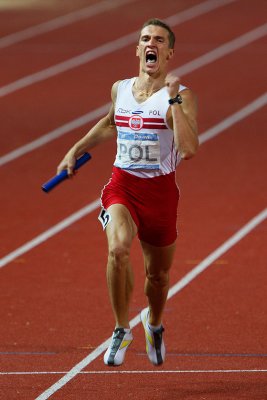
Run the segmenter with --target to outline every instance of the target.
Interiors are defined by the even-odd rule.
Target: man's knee
[[[108,259],[110,264],[114,267],[120,268],[127,265],[129,260],[130,254],[130,248],[125,243],[115,242],[117,243],[112,243],[109,247]]]
[[[154,286],[161,287],[165,287],[169,282],[169,271],[164,270],[160,270],[162,271],[152,272],[147,271],[146,276],[149,282]]]

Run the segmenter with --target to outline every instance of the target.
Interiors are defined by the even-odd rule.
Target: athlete
[[[117,152],[111,178],[102,191],[102,207],[99,217],[107,234],[108,244],[107,279],[108,289],[115,320],[115,327],[110,344],[104,356],[104,363],[108,365],[119,365],[123,363],[127,349],[133,340],[133,335],[129,325],[129,306],[133,285],[133,276],[130,260],[130,250],[134,237],[138,235],[143,253],[146,276],[145,283],[145,291],[148,301],[148,307],[141,312],[141,319],[145,332],[147,356],[154,365],[161,365],[164,361],[166,352],[163,337],[162,317],[169,287],[169,272],[173,260],[177,235],[176,221],[179,191],[176,185],[175,174],[176,167],[182,159],[189,159],[195,155],[199,145],[196,120],[197,112],[196,98],[191,90],[180,84],[179,77],[168,74],[167,70],[170,61],[174,55],[175,36],[169,26],[159,19],[151,19],[143,25],[136,50],[136,54],[139,59],[139,76],[116,82],[111,91],[112,105],[107,115],[103,118],[80,140],[70,149],[58,167],[58,173],[65,169],[72,175],[76,160],[86,151],[117,134]]]

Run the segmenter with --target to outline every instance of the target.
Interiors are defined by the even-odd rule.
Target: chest
[[[163,96],[159,96],[158,94],[151,96],[147,96],[140,93],[135,98],[132,94],[125,92],[121,92],[117,99],[115,107],[115,116],[119,116],[123,120],[127,120],[131,119],[134,122],[142,121],[142,119],[160,119],[161,121],[165,120],[168,107],[168,103]]]

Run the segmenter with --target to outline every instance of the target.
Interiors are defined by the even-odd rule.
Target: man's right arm
[[[57,173],[60,173],[62,170],[67,169],[69,175],[73,175],[73,170],[76,160],[83,154],[94,147],[103,142],[114,136],[115,130],[114,111],[114,107],[116,99],[118,83],[117,81],[112,88],[111,94],[112,100],[112,104],[108,113],[106,116],[99,120],[97,124],[92,127],[89,132],[70,149],[60,163],[57,169]]]

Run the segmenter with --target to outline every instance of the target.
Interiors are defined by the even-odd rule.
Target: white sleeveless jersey
[[[173,131],[168,127],[166,116],[169,106],[168,99],[170,97],[165,86],[142,103],[138,103],[133,96],[132,89],[134,82],[136,78],[122,80],[118,86],[117,97],[115,107],[115,120],[117,131],[117,153],[114,165],[134,175],[144,178],[151,178],[157,176],[169,174],[175,170],[181,158],[175,148]],[[180,92],[187,87],[180,85]]]

